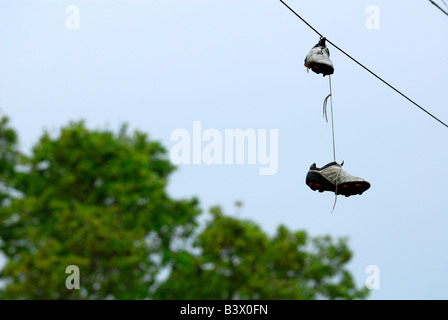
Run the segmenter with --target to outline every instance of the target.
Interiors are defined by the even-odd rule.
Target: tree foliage
[[[352,254],[348,247],[346,238],[341,238],[335,241],[329,236],[310,237],[305,231],[292,232],[284,226],[279,226],[274,237],[269,237],[253,222],[240,220],[223,215],[219,206],[211,209],[212,219],[203,232],[198,236],[195,246],[201,253],[196,254],[185,251],[179,254],[172,267],[170,278],[156,291],[155,299],[260,299],[269,300],[280,299],[284,300],[307,299],[364,299],[368,293],[367,288],[357,289],[350,273],[346,268],[346,264],[351,260]]]
[[[73,122],[62,129],[56,138],[45,132],[28,155],[21,154],[17,147],[17,135],[9,125],[7,117],[0,120],[0,251],[7,256],[7,264],[0,272],[0,298],[5,299],[346,299],[361,299],[367,296],[367,289],[357,289],[346,267],[352,256],[345,238],[334,240],[329,236],[311,237],[304,231],[293,232],[282,226],[278,227],[276,234],[270,238],[256,223],[225,216],[217,206],[211,210],[211,219],[201,232],[196,219],[201,212],[197,198],[176,200],[168,195],[166,189],[169,177],[175,169],[167,158],[167,152],[160,143],[151,140],[141,132],[128,133],[125,125],[117,134],[106,130],[88,130],[83,122]],[[76,265],[80,271],[80,289],[68,289],[66,267]],[[159,280],[160,274],[169,274],[163,282]]]
[[[197,199],[173,201],[165,191],[168,177],[174,168],[167,159],[165,150],[159,143],[150,141],[145,134],[136,131],[134,135],[128,135],[124,126],[117,136],[111,132],[95,130],[89,131],[81,121],[62,129],[59,137],[53,138],[46,132],[34,147],[31,155],[24,160],[23,168],[9,184],[22,195],[2,206],[0,216],[0,248],[8,258],[8,262],[0,276],[8,284],[1,294],[4,299],[107,299],[142,299],[147,297],[159,271],[166,263],[172,242],[189,236],[195,227],[195,219],[199,212]],[[65,281],[68,275],[64,272],[69,265],[79,266],[81,290],[66,290]],[[6,172],[12,168],[8,163]],[[5,131],[3,122],[1,132]]]
[[[12,190],[9,190],[13,177],[15,173],[15,167],[19,160],[19,154],[17,151],[17,135],[15,131],[8,126],[9,119],[3,115],[0,119],[0,205],[8,201]]]

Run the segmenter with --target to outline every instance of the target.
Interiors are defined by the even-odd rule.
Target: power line
[[[332,45],[342,53],[352,60],[364,69],[381,81],[413,104],[446,127],[448,128],[448,125],[442,121],[425,109],[404,94],[393,86],[384,80],[362,64],[347,53],[332,42],[327,38],[326,41]],[[304,19],[290,7],[282,0],[278,0],[282,3],[293,13],[309,27],[320,36],[322,37],[324,36],[320,33]]]
[[[448,10],[448,6],[444,0],[442,0],[443,3]]]
[[[429,0],[430,2],[444,13],[447,15],[448,15],[448,12],[447,12],[443,9],[436,3],[432,0]],[[445,5],[446,7],[446,4],[443,0],[443,2]]]

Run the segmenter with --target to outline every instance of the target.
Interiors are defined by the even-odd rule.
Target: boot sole
[[[304,66],[316,73],[319,74],[330,75],[334,73],[334,68],[330,66],[325,64],[314,63],[306,64],[305,62]]]
[[[347,197],[354,195],[360,195],[364,192],[370,188],[370,184],[364,181],[350,182],[344,183],[337,186],[337,190],[335,185],[328,180],[321,174],[314,171],[310,171],[307,175],[306,180],[306,184],[314,191],[323,192],[325,191],[336,192],[337,195],[343,195]]]

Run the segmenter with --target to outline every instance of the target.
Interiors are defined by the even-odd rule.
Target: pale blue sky
[[[91,128],[117,128],[126,121],[132,129],[143,130],[170,149],[174,144],[169,137],[175,129],[193,130],[193,121],[201,121],[202,129],[215,129],[224,134],[225,129],[278,129],[278,172],[270,176],[259,175],[259,165],[181,165],[170,181],[169,191],[175,198],[198,196],[204,209],[219,203],[228,214],[235,214],[234,200],[245,202],[239,217],[253,220],[271,235],[280,223],[293,230],[306,230],[312,235],[347,236],[354,255],[349,267],[359,287],[369,275],[364,272],[369,265],[377,265],[380,271],[380,288],[372,290],[370,299],[447,299],[448,272],[447,197],[448,129],[430,117],[329,45],[335,72],[332,78],[337,161],[345,161],[344,169],[371,182],[372,188],[361,196],[339,197],[335,211],[331,213],[334,194],[313,192],[305,184],[305,176],[312,162],[322,166],[333,160],[330,124],[322,119],[322,103],[329,91],[328,78],[307,72],[302,60],[320,38],[277,0],[263,0],[65,1],[0,0],[0,108],[18,131],[22,150],[28,151],[45,129],[55,133],[70,120],[85,120]],[[289,0],[288,4],[330,40],[442,120],[448,122],[445,92],[448,82],[447,43],[448,17],[426,0],[369,0],[313,1]],[[66,29],[66,7],[76,5],[80,11],[80,30]],[[368,30],[366,7],[374,4],[379,10],[379,29]]]

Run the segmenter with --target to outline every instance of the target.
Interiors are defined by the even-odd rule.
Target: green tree
[[[0,280],[5,285],[0,290],[0,298],[7,299],[248,299],[359,299],[367,297],[368,289],[357,289],[346,267],[352,255],[344,238],[333,241],[329,236],[311,237],[304,231],[292,232],[281,225],[273,237],[267,236],[255,223],[224,216],[219,207],[211,209],[212,218],[201,232],[198,228],[199,202],[195,199],[174,200],[169,197],[166,190],[168,179],[174,168],[168,160],[165,148],[142,133],[129,134],[124,125],[118,134],[103,130],[88,130],[83,122],[69,123],[56,138],[44,133],[28,157],[17,150],[17,134],[9,127],[7,117],[0,120],[0,249],[8,258],[6,267],[0,271]],[[80,269],[80,289],[66,289],[67,267],[75,265]],[[156,279],[167,270],[172,272],[162,284]],[[243,202],[237,202],[236,206],[240,208]]]
[[[254,222],[239,220],[223,215],[219,206],[211,209],[212,217],[205,229],[198,237],[195,246],[196,254],[186,250],[179,253],[173,263],[170,277],[156,291],[154,298],[159,299],[280,299],[288,300],[303,299],[365,299],[369,293],[367,288],[357,289],[352,278],[345,265],[350,261],[352,254],[347,245],[347,239],[343,237],[334,242],[329,236],[311,237],[304,231],[292,232],[283,226],[278,227],[276,234],[270,239]]]
[[[46,132],[34,147],[30,156],[24,157],[18,173],[14,168],[19,164],[15,149],[16,135],[7,125],[7,119],[3,119],[0,125],[0,190],[1,194],[0,213],[0,249],[8,258],[7,264],[0,274],[0,278],[6,285],[0,292],[0,299],[143,299],[149,297],[157,275],[172,257],[171,250],[172,245],[189,238],[196,227],[196,218],[200,212],[197,199],[172,200],[165,190],[169,176],[174,169],[167,157],[166,151],[158,142],[150,141],[146,135],[137,131],[129,135],[124,125],[117,135],[109,131],[88,130],[83,122],[71,123],[54,139]],[[80,290],[66,288],[66,268],[71,265],[79,266],[80,273]],[[4,191],[6,184],[17,192],[11,201],[5,201],[7,195]]]
[[[7,203],[11,195],[10,187],[15,173],[15,167],[19,160],[19,154],[17,150],[17,135],[15,131],[8,126],[9,119],[3,115],[0,119],[0,206],[6,202]]]

